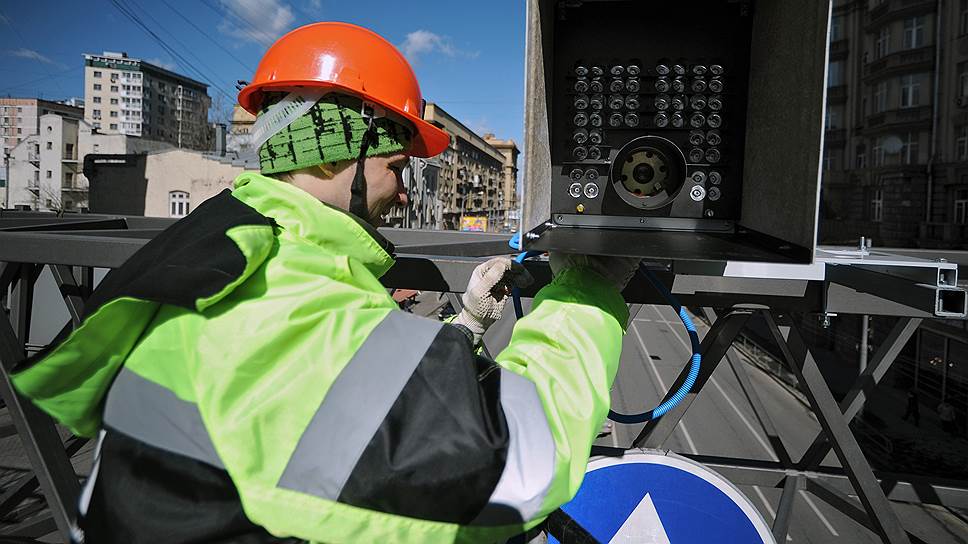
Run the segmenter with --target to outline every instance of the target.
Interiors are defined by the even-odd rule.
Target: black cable
[[[212,38],[209,33],[199,27],[166,0],[161,0],[164,4],[183,20],[195,29],[201,35],[236,61],[244,69],[250,73],[255,73],[254,69],[236,56],[228,49],[223,46],[219,41]]]

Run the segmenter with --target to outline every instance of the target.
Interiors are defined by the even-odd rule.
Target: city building
[[[255,153],[257,151],[252,149],[250,133],[255,122],[256,117],[241,107],[240,105],[236,104],[233,109],[231,122],[226,139],[226,149],[231,152],[235,152],[241,154]]]
[[[84,166],[85,174],[90,181],[90,209],[92,213],[134,215],[154,217],[184,217],[206,200],[231,187],[236,177],[246,171],[259,171],[258,160],[242,160],[191,150],[171,148],[162,150],[133,154],[105,154],[89,155]]]
[[[968,242],[964,229],[968,221],[968,26],[968,1],[938,3],[932,0],[836,0],[831,21],[827,111],[824,155],[821,239],[827,243],[852,243],[864,235],[877,245],[895,247],[964,248]]]
[[[213,143],[208,117],[211,100],[207,93],[208,85],[141,60],[129,57],[125,53],[105,52],[101,55],[85,54],[85,76],[84,119],[95,128],[106,134],[122,134],[167,142],[177,147],[208,151]]]
[[[506,195],[505,172],[506,158],[504,154],[434,103],[427,103],[424,114],[426,120],[447,131],[451,136],[451,142],[447,149],[437,157],[440,165],[437,187],[437,197],[441,202],[439,220],[442,229],[460,229],[465,218],[486,218],[487,230],[494,232],[504,230],[509,214],[509,203],[513,198]]]
[[[79,119],[83,117],[83,107],[78,107],[78,99],[72,99],[63,103],[34,98],[0,98],[0,161],[12,152],[13,148],[32,135],[38,134],[40,117],[49,113],[57,113],[69,118]],[[7,174],[7,167],[5,163],[0,163],[0,187],[6,186]]]
[[[6,189],[5,207],[47,211],[79,211],[87,208],[87,188],[79,178],[78,151],[77,147],[79,119],[49,113],[40,116],[40,134],[29,135],[13,148],[8,159],[10,179]]]
[[[418,229],[442,229],[442,203],[438,196],[439,181],[441,162],[435,158],[428,159],[411,157],[402,174],[409,201],[407,208],[396,208],[391,211],[386,219],[387,226]]]
[[[484,140],[504,156],[503,167],[503,176],[498,196],[498,208],[503,212],[503,230],[514,232],[518,231],[518,219],[517,172],[518,174],[517,161],[519,150],[512,139],[504,140],[498,139],[492,134],[484,134]]]

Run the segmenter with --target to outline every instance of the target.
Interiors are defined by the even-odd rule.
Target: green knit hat
[[[338,94],[328,94],[317,101],[310,110],[269,138],[259,149],[261,172],[265,174],[286,172],[323,164],[358,158],[364,133],[368,126],[368,121],[361,113],[362,101],[356,98]],[[412,134],[405,126],[384,117],[374,121],[377,137],[371,144],[366,156],[382,155],[409,149]],[[260,114],[266,114],[268,106]]]

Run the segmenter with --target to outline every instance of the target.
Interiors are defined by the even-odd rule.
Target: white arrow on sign
[[[671,544],[654,505],[650,495],[646,494],[618,531],[609,542],[609,544],[625,544],[629,543],[652,544]]]

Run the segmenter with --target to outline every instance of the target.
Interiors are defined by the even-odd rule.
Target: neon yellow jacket
[[[105,444],[90,508],[101,513],[81,512],[111,527],[124,527],[129,541],[137,541],[135,523],[120,513],[105,514],[98,498],[126,478],[144,478],[139,490],[163,484],[151,471],[153,464],[183,466],[190,476],[217,470],[231,485],[246,519],[275,536],[323,542],[494,542],[523,531],[572,498],[582,481],[589,451],[609,407],[609,389],[617,370],[627,309],[618,291],[593,271],[566,269],[537,294],[531,313],[516,324],[509,345],[490,362],[477,357],[465,335],[455,327],[399,311],[378,280],[394,263],[383,237],[342,211],[326,206],[295,187],[255,174],[242,174],[233,191],[214,198],[148,244],[124,266],[108,276],[88,303],[86,318],[73,333],[17,371],[13,381],[19,390],[78,435],[92,436],[101,429],[148,452],[139,471],[108,468],[126,462],[119,449]],[[203,500],[182,509],[187,517],[207,507]],[[191,536],[214,540],[211,526]]]

